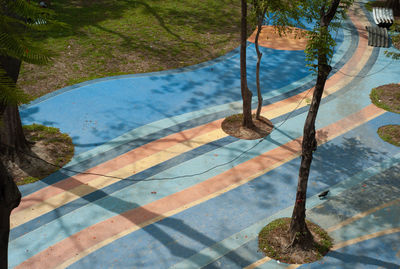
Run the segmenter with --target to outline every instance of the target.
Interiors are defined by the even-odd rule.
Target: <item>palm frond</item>
[[[34,21],[38,19],[45,19],[50,17],[54,14],[53,10],[40,8],[40,7],[27,2],[26,0],[13,0],[11,1],[5,1],[6,3],[7,10],[10,14],[14,14],[21,18],[26,19],[30,19]]]
[[[16,86],[16,85],[12,80],[12,79],[8,77],[6,71],[2,68],[0,68],[0,98],[1,102],[8,104],[15,104],[19,105],[20,104],[29,102],[31,99],[28,94],[27,94]]]

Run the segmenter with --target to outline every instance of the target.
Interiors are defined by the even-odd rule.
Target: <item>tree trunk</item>
[[[312,237],[310,232],[307,227],[305,219],[307,187],[310,168],[313,156],[313,151],[315,151],[317,146],[315,135],[315,123],[326,80],[332,68],[327,64],[326,55],[321,55],[320,58],[323,63],[319,64],[318,71],[318,75],[313,97],[305,123],[303,133],[302,150],[301,163],[299,171],[299,175],[295,206],[294,207],[290,228],[291,246],[298,245],[305,246],[311,241]]]
[[[8,173],[2,162],[0,162],[0,268],[7,268],[8,258],[8,244],[10,228],[10,216],[12,209],[16,208],[19,204],[21,199],[21,194],[18,188],[15,183],[11,177]]]
[[[22,125],[17,104],[8,104],[3,101],[0,104],[0,117],[1,121],[0,130],[0,153],[12,158],[22,152],[29,150],[29,144],[25,137],[23,132]],[[11,57],[1,56],[0,61],[1,66],[7,73],[10,78],[16,83],[18,78],[21,64],[21,61],[17,59]]]
[[[331,70],[331,66],[328,64],[327,55],[320,48],[318,58],[318,70],[317,79],[312,99],[307,117],[305,123],[303,132],[302,151],[297,190],[295,203],[294,207],[289,231],[291,243],[290,243],[289,247],[293,247],[298,246],[302,248],[306,248],[313,242],[311,233],[307,227],[305,220],[307,189],[310,168],[313,156],[313,151],[317,149],[317,144],[315,136],[315,123],[322,96],[327,78]],[[320,12],[321,16],[320,22],[321,32],[326,31],[337,10],[340,0],[333,0],[327,12],[325,12],[325,6],[322,7]]]
[[[258,104],[256,114],[256,119],[260,120],[260,114],[261,112],[263,99],[261,94],[260,77],[260,66],[262,55],[262,54],[259,49],[259,43],[258,45],[259,38],[262,28],[262,23],[264,19],[266,12],[266,8],[265,8],[258,19],[257,31],[256,33],[255,42],[255,46],[258,58],[256,68],[256,82],[257,88]]]
[[[246,57],[247,37],[247,0],[241,0],[241,40],[240,59],[241,91],[243,103],[243,116],[242,127],[246,127],[251,129],[255,127],[255,126],[252,120],[251,104],[252,100],[252,94],[247,85]]]

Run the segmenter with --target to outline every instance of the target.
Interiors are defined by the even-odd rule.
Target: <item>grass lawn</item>
[[[68,29],[56,29],[46,33],[37,34],[33,36],[36,44],[56,52],[53,62],[45,66],[36,66],[24,63],[20,75],[18,83],[21,88],[34,97],[40,96],[66,86],[92,79],[114,75],[150,72],[182,67],[206,61],[218,57],[239,46],[240,39],[240,1],[224,0],[155,0],[149,1],[117,0],[51,0],[51,7],[56,13],[56,19],[68,25]]]

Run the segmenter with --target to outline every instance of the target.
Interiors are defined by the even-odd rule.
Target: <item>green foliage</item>
[[[301,8],[303,1],[294,0],[294,1],[267,0],[252,0],[252,8],[249,17],[251,22],[256,25],[260,17],[263,13],[264,9],[266,10],[265,19],[269,25],[277,26],[278,31],[280,35],[284,35],[288,31],[286,26],[296,26],[304,29],[304,25],[301,23],[300,19],[305,16],[303,7]]]
[[[40,31],[48,29],[52,24],[51,14],[52,16],[52,10],[44,9],[29,3],[25,0],[0,0],[0,56],[15,58],[33,64],[45,64],[49,62],[51,55],[48,51],[34,45],[28,37],[27,33],[34,31]],[[0,66],[0,99],[7,104],[18,104],[27,102],[31,99],[22,90],[17,88],[14,82],[8,77],[4,66]]]
[[[9,56],[27,62],[35,64],[45,64],[49,61],[51,56],[49,52],[33,45],[27,34],[32,31],[41,31],[49,28],[49,23],[43,23],[39,24],[36,22],[49,22],[51,21],[50,17],[51,11],[37,7],[24,0],[0,0],[1,11],[0,16],[0,55],[5,56]]]
[[[277,26],[279,33],[284,35],[286,30],[286,26],[295,26],[300,28],[304,28],[304,26],[301,22],[301,18],[306,20],[308,22],[315,22],[315,26],[309,33],[307,47],[305,51],[308,64],[311,70],[316,71],[318,66],[315,64],[319,54],[323,54],[327,55],[329,61],[333,55],[333,49],[336,44],[335,40],[330,33],[337,31],[341,26],[341,21],[347,17],[347,10],[352,4],[354,0],[342,0],[332,21],[329,25],[329,29],[320,25],[321,10],[327,13],[332,0],[283,1],[271,0],[252,0],[252,12],[250,13],[251,21],[257,22],[257,20],[261,15],[264,8],[267,8],[266,16],[268,24]]]
[[[336,44],[335,40],[333,38],[329,32],[327,27],[317,27],[308,34],[308,41],[307,46],[305,51],[306,55],[306,59],[308,63],[307,66],[309,66],[311,70],[316,70],[317,66],[315,62],[319,54],[326,54],[329,60],[333,55],[333,49]]]
[[[22,180],[17,182],[17,185],[23,185],[35,182],[39,180],[39,178],[30,176],[26,177]]]
[[[329,62],[333,55],[334,46],[337,45],[330,32],[337,32],[341,26],[342,20],[347,18],[347,12],[349,8],[353,3],[353,0],[348,0],[340,1],[337,11],[328,27],[321,26],[321,12],[328,13],[330,5],[332,1],[314,0],[304,1],[306,12],[304,13],[308,21],[315,21],[315,25],[312,31],[309,32],[307,46],[305,51],[306,55],[307,65],[313,71],[317,71],[316,61],[319,55],[326,55]]]
[[[25,125],[24,124],[23,129],[31,131],[40,131],[44,132],[48,134],[55,134],[60,132],[60,130],[58,128],[46,126],[33,123],[35,124],[29,125]]]
[[[15,84],[7,75],[4,69],[0,68],[0,100],[4,100],[5,103],[14,104],[25,103],[30,101],[30,97],[23,91],[21,89],[17,88]]]

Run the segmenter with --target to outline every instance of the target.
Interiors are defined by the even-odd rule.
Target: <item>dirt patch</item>
[[[305,50],[307,43],[307,34],[309,31],[294,27],[286,27],[286,32],[280,34],[278,28],[275,26],[262,26],[262,29],[260,33],[259,41],[259,45],[265,47],[281,50]],[[257,30],[255,30],[248,40],[253,43],[255,42],[255,38]]]
[[[377,132],[378,132],[378,135],[385,141],[396,146],[400,147],[400,125],[386,125],[381,127],[380,127]]]
[[[400,84],[398,84],[392,83],[394,84],[389,84],[383,85],[373,89],[372,90],[370,94],[370,98],[373,104],[374,104],[379,107],[388,111],[396,113],[400,113]]]
[[[224,132],[231,136],[236,137],[241,139],[252,140],[259,139],[264,137],[271,133],[273,126],[272,122],[266,118],[261,116],[259,121],[253,114],[253,121],[256,127],[255,129],[249,129],[242,126],[243,114],[236,114],[228,117],[222,122],[221,127]]]
[[[74,153],[74,146],[72,143],[72,139],[66,134],[61,133],[58,128],[49,127],[35,124],[33,125],[24,126],[24,132],[27,140],[32,142],[31,150],[28,154],[31,156],[25,155],[20,155],[24,157],[16,157],[14,162],[2,158],[3,162],[7,168],[17,185],[21,185],[31,183],[44,178],[58,170],[70,161]]]
[[[281,218],[270,223],[261,230],[258,240],[259,245],[259,249],[269,257],[278,261],[291,264],[301,264],[313,262],[319,260],[328,253],[329,250],[332,246],[332,240],[324,230],[317,225],[308,221],[307,220],[307,225],[313,236],[314,240],[307,249],[298,248],[290,249],[287,248],[290,242],[289,237],[290,218]]]

